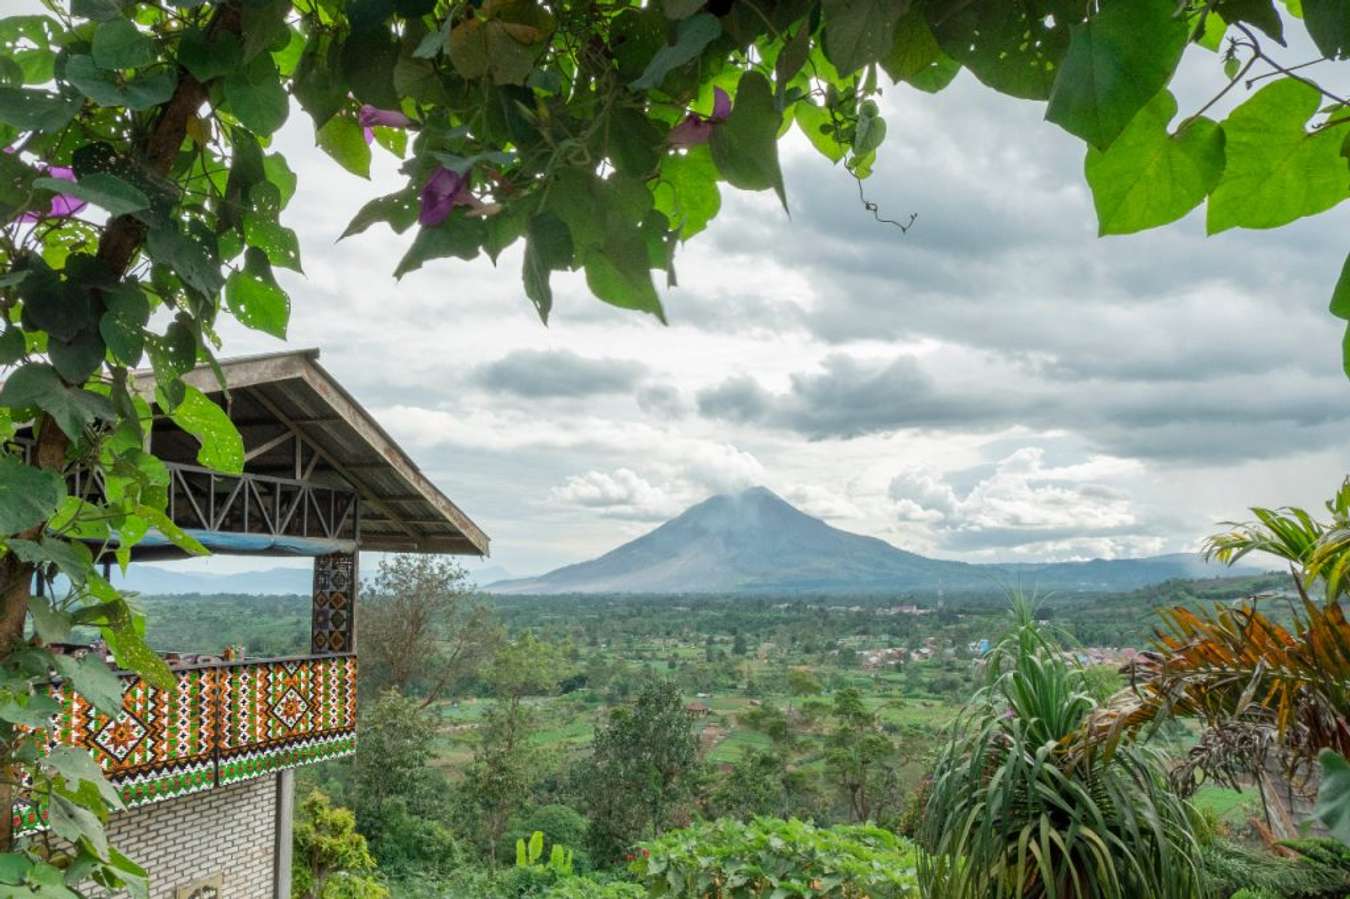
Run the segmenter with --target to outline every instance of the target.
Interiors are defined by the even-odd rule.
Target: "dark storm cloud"
[[[566,350],[516,350],[495,361],[481,365],[473,373],[472,380],[481,387],[529,398],[578,398],[600,394],[624,392],[634,388],[648,370],[643,364],[629,360],[587,358]]]
[[[1021,426],[1040,431],[1065,431],[1078,435],[1088,448],[1121,456],[1169,461],[1225,462],[1278,456],[1350,437],[1350,395],[1338,377],[1312,378],[1290,374],[1277,382],[1255,377],[1230,376],[1201,382],[1119,383],[1108,380],[1051,382],[1002,378],[992,371],[983,382],[953,383],[935,376],[912,355],[901,355],[886,363],[836,354],[826,357],[820,369],[792,374],[788,391],[773,394],[748,375],[735,375],[697,395],[699,413],[707,418],[771,427],[797,433],[809,439],[846,438],[900,431],[969,433]]]
[[[823,371],[792,374],[789,393],[781,395],[770,394],[750,376],[738,375],[698,393],[698,409],[704,417],[744,423],[759,423],[794,431],[812,439],[849,438],[901,428],[980,430],[1008,425],[1014,418],[1029,411],[1028,403],[1011,395],[1000,399],[944,389],[910,356],[902,355],[886,365],[862,362],[844,354],[832,354],[822,362]]]

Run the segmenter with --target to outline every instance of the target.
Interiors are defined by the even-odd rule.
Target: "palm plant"
[[[1259,788],[1268,824],[1275,836],[1284,840],[1298,835],[1300,819],[1309,815],[1318,780],[1317,756],[1321,750],[1350,751],[1350,627],[1340,602],[1350,565],[1350,478],[1327,505],[1333,521],[1324,524],[1299,508],[1251,509],[1257,520],[1208,539],[1205,554],[1229,564],[1256,550],[1287,559],[1300,596],[1290,610],[1291,624],[1284,626],[1259,609],[1259,599],[1197,611],[1181,608],[1164,610],[1155,649],[1135,666],[1135,683],[1091,716],[1084,726],[1084,742],[1109,744],[1171,714],[1195,717],[1206,727],[1197,745],[1173,774],[1174,784],[1185,793],[1195,788],[1201,774],[1236,788],[1251,782]],[[1308,590],[1320,586],[1326,598],[1315,602]]]
[[[1117,738],[1110,746],[1081,743],[1084,725],[1096,708],[1081,671],[1036,624],[1027,601],[1015,598],[1013,627],[989,655],[989,683],[971,703],[938,762],[919,835],[919,866],[925,897],[947,899],[1197,899],[1204,893],[1191,807],[1169,789],[1160,760],[1151,749]]]
[[[1340,603],[1320,604],[1304,597],[1287,628],[1260,611],[1254,599],[1236,607],[1219,606],[1201,613],[1178,607],[1160,612],[1165,627],[1159,631],[1157,649],[1135,666],[1136,683],[1094,714],[1085,726],[1085,739],[1107,743],[1171,715],[1197,718],[1205,728],[1195,748],[1173,773],[1174,784],[1185,793],[1198,785],[1197,772],[1237,789],[1248,781],[1258,786],[1269,826],[1279,839],[1297,836],[1299,819],[1307,813],[1318,783],[1315,761],[1320,750],[1350,751],[1350,627]]]
[[[1350,476],[1325,506],[1332,517],[1331,524],[1318,521],[1302,508],[1284,507],[1273,509],[1253,506],[1250,510],[1257,520],[1249,522],[1225,522],[1228,531],[1212,536],[1205,541],[1203,552],[1206,559],[1214,559],[1231,566],[1250,553],[1259,552],[1275,556],[1289,563],[1292,576],[1302,593],[1315,581],[1321,581],[1326,590],[1327,602],[1339,599],[1345,587],[1345,575],[1350,563]]]

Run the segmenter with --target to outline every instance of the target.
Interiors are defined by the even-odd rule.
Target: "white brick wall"
[[[221,879],[220,899],[273,899],[277,782],[276,776],[259,778],[133,809],[112,815],[107,828],[110,843],[144,867],[149,875],[150,899],[176,899],[177,888],[218,875]]]

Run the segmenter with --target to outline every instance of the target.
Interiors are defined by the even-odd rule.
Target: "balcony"
[[[50,689],[63,708],[54,718],[48,742],[87,748],[129,808],[190,794],[291,768],[350,754],[355,751],[357,658],[352,653],[240,661],[209,661],[171,664],[176,686],[170,691],[156,689],[132,673],[123,674],[123,711],[114,718],[97,711],[66,684],[55,680]],[[39,809],[16,809],[16,831],[32,833],[46,824]]]

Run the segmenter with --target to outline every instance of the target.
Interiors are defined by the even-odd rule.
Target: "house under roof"
[[[198,440],[166,419],[157,418],[151,432],[151,451],[169,465],[173,481],[170,492],[171,518],[215,551],[232,553],[313,555],[355,549],[378,551],[487,555],[489,537],[429,479],[377,421],[319,364],[317,348],[221,360],[220,366],[229,390],[223,391],[212,367],[202,365],[184,375],[184,381],[205,393],[225,409],[244,440],[245,462],[243,478],[209,472],[197,465]],[[164,540],[149,539],[135,551],[140,558],[173,555],[176,551]],[[153,403],[155,384],[152,370],[134,372],[136,390]]]

